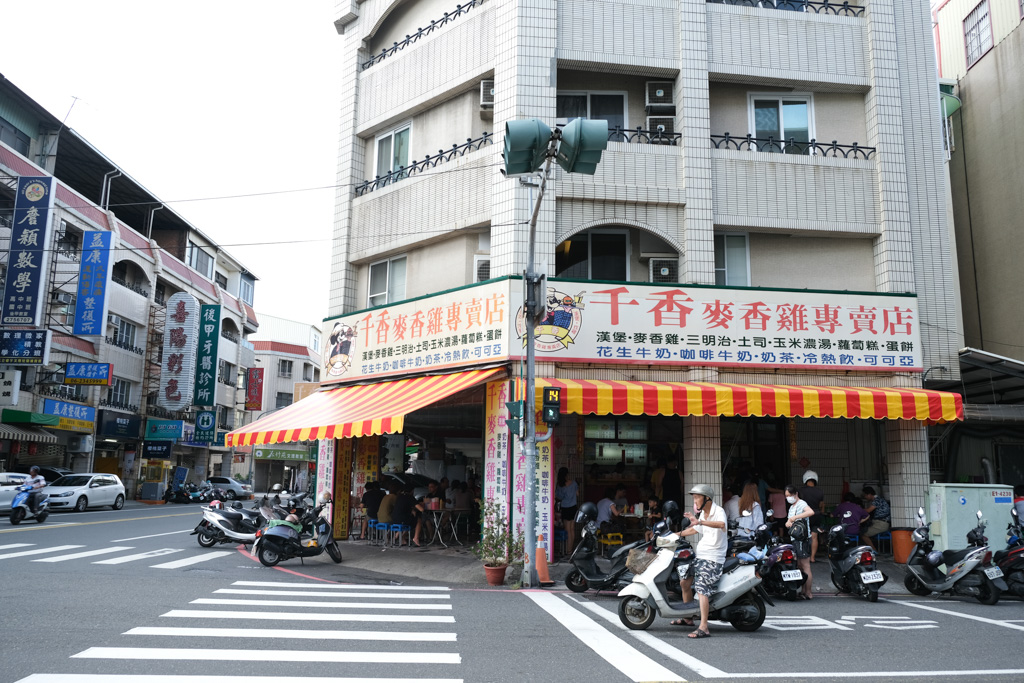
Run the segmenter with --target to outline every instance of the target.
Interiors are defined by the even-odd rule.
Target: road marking
[[[173,610],[161,616],[166,617],[225,619],[277,620],[286,621],[342,621],[365,622],[403,622],[434,623],[455,623],[454,616],[371,614],[345,614],[270,612],[254,612],[225,610],[217,611],[189,610]]]
[[[243,589],[218,589],[213,593],[222,594],[261,595],[276,596],[303,596],[326,597],[356,597],[361,598],[366,597],[394,599],[400,598],[421,600],[430,599],[450,600],[450,594],[398,593],[337,592],[321,591],[286,591]]]
[[[246,649],[138,648],[114,647],[93,647],[70,657],[85,659],[156,660],[187,661],[249,661],[342,663],[419,664],[461,664],[460,653],[434,652],[352,651]],[[680,680],[674,678],[661,680]]]
[[[120,539],[115,539],[110,542],[124,542],[145,539],[164,536],[180,534],[181,533],[190,533],[193,529],[187,529],[183,530],[156,534]]]
[[[946,676],[1011,675],[1019,675],[1024,674],[1024,669],[1010,669],[994,670],[984,670],[900,671],[856,672],[851,671],[835,672],[781,672],[734,673],[724,674],[726,678],[785,678],[793,680],[808,678],[861,678],[876,677],[883,680],[891,678],[906,677],[924,677],[928,678]]]
[[[412,604],[341,602],[314,601],[230,599],[214,599],[204,598],[191,601],[191,604],[222,605],[242,605],[280,607],[311,607],[357,609],[397,609],[420,610],[451,610],[452,606],[448,604]]]
[[[594,603],[578,601],[582,605],[610,622],[653,649],[678,662],[703,677],[724,677],[728,675],[722,671],[668,644],[646,631],[632,630],[623,625],[616,613]]]
[[[151,568],[170,569],[174,569],[192,565],[230,555],[235,554],[231,551],[216,551],[156,565],[152,565]]]
[[[97,550],[87,551],[54,557],[32,560],[34,562],[59,562],[106,554],[128,550],[132,550],[134,547],[124,547],[114,546]]]
[[[844,616],[835,622],[838,624],[851,625],[856,625],[856,620],[860,620],[872,623],[863,623],[863,627],[896,630],[908,630],[932,628],[938,628],[938,622],[930,620],[912,620],[906,616]]]
[[[572,634],[632,681],[686,681],[679,676],[640,652],[553,594],[526,590],[525,595],[562,625]]]
[[[887,600],[887,602],[909,606],[917,608],[967,619],[1011,629],[1024,631],[1024,626],[997,620],[962,613],[939,608],[929,605],[925,605],[912,602],[893,600]]]
[[[22,679],[16,683],[245,683],[249,682],[260,683],[280,683],[282,678],[278,676],[230,676],[143,674],[41,674],[37,673]],[[296,683],[463,683],[463,679],[417,678],[317,677],[298,677],[291,674],[287,679]]]
[[[111,565],[121,564],[142,559],[147,559],[175,553],[182,551],[184,549],[164,548],[142,553],[94,562],[92,564]]]
[[[285,629],[204,628],[200,627],[138,627],[127,631],[124,635],[205,637],[260,638],[275,638],[321,640],[417,641],[432,642],[456,642],[457,633],[427,632],[323,630]]]
[[[302,588],[350,590],[354,589],[375,590],[434,591],[450,591],[449,587],[384,586],[367,584],[331,584],[331,585],[291,582],[253,581],[235,581],[231,585],[240,586],[267,587]]]
[[[191,512],[189,513],[184,513],[154,516],[108,520],[89,522],[72,522],[64,524],[49,524],[25,526],[12,529],[0,530],[0,534],[51,529],[56,529],[68,526],[81,526],[105,524],[120,523],[134,521],[147,521],[169,517],[184,516],[190,516],[194,517],[195,513]]]
[[[9,549],[21,547],[29,547],[35,544],[23,543],[16,543],[12,544],[0,545],[0,549]]]
[[[8,553],[0,555],[0,559],[5,559],[57,552],[85,547],[81,545],[64,545],[62,546],[56,546],[49,548],[45,548],[28,551],[23,551]]]
[[[832,622],[817,616],[811,615],[782,616],[777,615],[766,616],[763,626],[771,629],[783,631],[804,630],[854,630],[838,622]]]

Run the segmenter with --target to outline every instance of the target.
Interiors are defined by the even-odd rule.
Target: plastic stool
[[[374,544],[377,520],[372,518],[367,520],[367,537],[366,539],[369,544]]]
[[[389,539],[388,530],[389,524],[377,521],[374,525],[373,545],[389,545]]]
[[[609,546],[623,546],[623,537],[622,533],[616,532],[612,533],[606,533],[599,536],[599,541],[602,545],[604,554],[606,554]]]
[[[397,543],[393,543],[393,545],[400,546],[402,545],[402,533],[410,533],[410,538],[407,545],[412,545],[411,540],[411,526],[404,524],[391,524],[389,528],[389,539],[394,533],[398,533],[398,538]]]
[[[568,532],[564,529],[554,529],[554,540],[559,546],[561,550],[561,554],[564,555],[567,553]]]
[[[879,534],[875,536],[875,543],[878,550],[880,553],[882,550],[882,543],[883,541],[887,543],[889,550],[886,552],[891,553],[892,546],[891,544],[892,540],[891,536],[891,532],[887,531]]]
[[[848,534],[847,537],[854,545],[860,545],[860,541],[859,536],[858,534]]]

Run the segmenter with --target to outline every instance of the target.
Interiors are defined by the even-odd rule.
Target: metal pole
[[[536,571],[537,534],[536,529],[536,472],[537,444],[535,426],[536,407],[535,394],[535,362],[534,329],[537,306],[535,285],[539,278],[535,270],[534,258],[537,222],[555,145],[554,137],[549,146],[549,153],[542,171],[540,187],[529,225],[529,238],[526,270],[524,274],[527,294],[524,309],[526,336],[526,376],[523,417],[524,427],[523,451],[526,464],[526,508],[524,512],[526,523],[524,551],[531,561],[524,563],[521,581],[522,586],[528,588],[539,584]]]

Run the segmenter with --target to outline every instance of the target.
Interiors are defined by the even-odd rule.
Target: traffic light
[[[543,421],[551,427],[559,424],[560,420],[560,395],[561,389],[557,387],[552,387],[548,386],[543,388],[542,417]]]
[[[503,157],[506,176],[527,174],[537,171],[543,166],[551,136],[551,129],[537,118],[522,120],[511,120],[506,122]]]
[[[604,120],[574,119],[561,130],[561,139],[556,156],[556,163],[567,172],[594,175],[602,153],[607,148],[608,136],[608,122]]]
[[[505,421],[506,426],[514,436],[520,436],[522,423],[523,411],[523,401],[511,401],[505,403],[507,409],[509,414]]]

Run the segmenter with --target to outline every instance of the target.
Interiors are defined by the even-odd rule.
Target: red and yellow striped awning
[[[561,413],[608,415],[688,415],[857,418],[868,419],[908,419],[936,423],[964,420],[962,397],[956,393],[917,389],[764,385],[686,382],[609,381],[537,379],[538,392],[544,386],[561,387]]]
[[[318,392],[292,405],[268,415],[247,426],[228,433],[225,442],[227,446],[274,444],[308,440],[353,437],[398,432],[403,431],[405,415],[505,372],[503,367],[441,375],[427,376],[368,385],[348,386]]]

